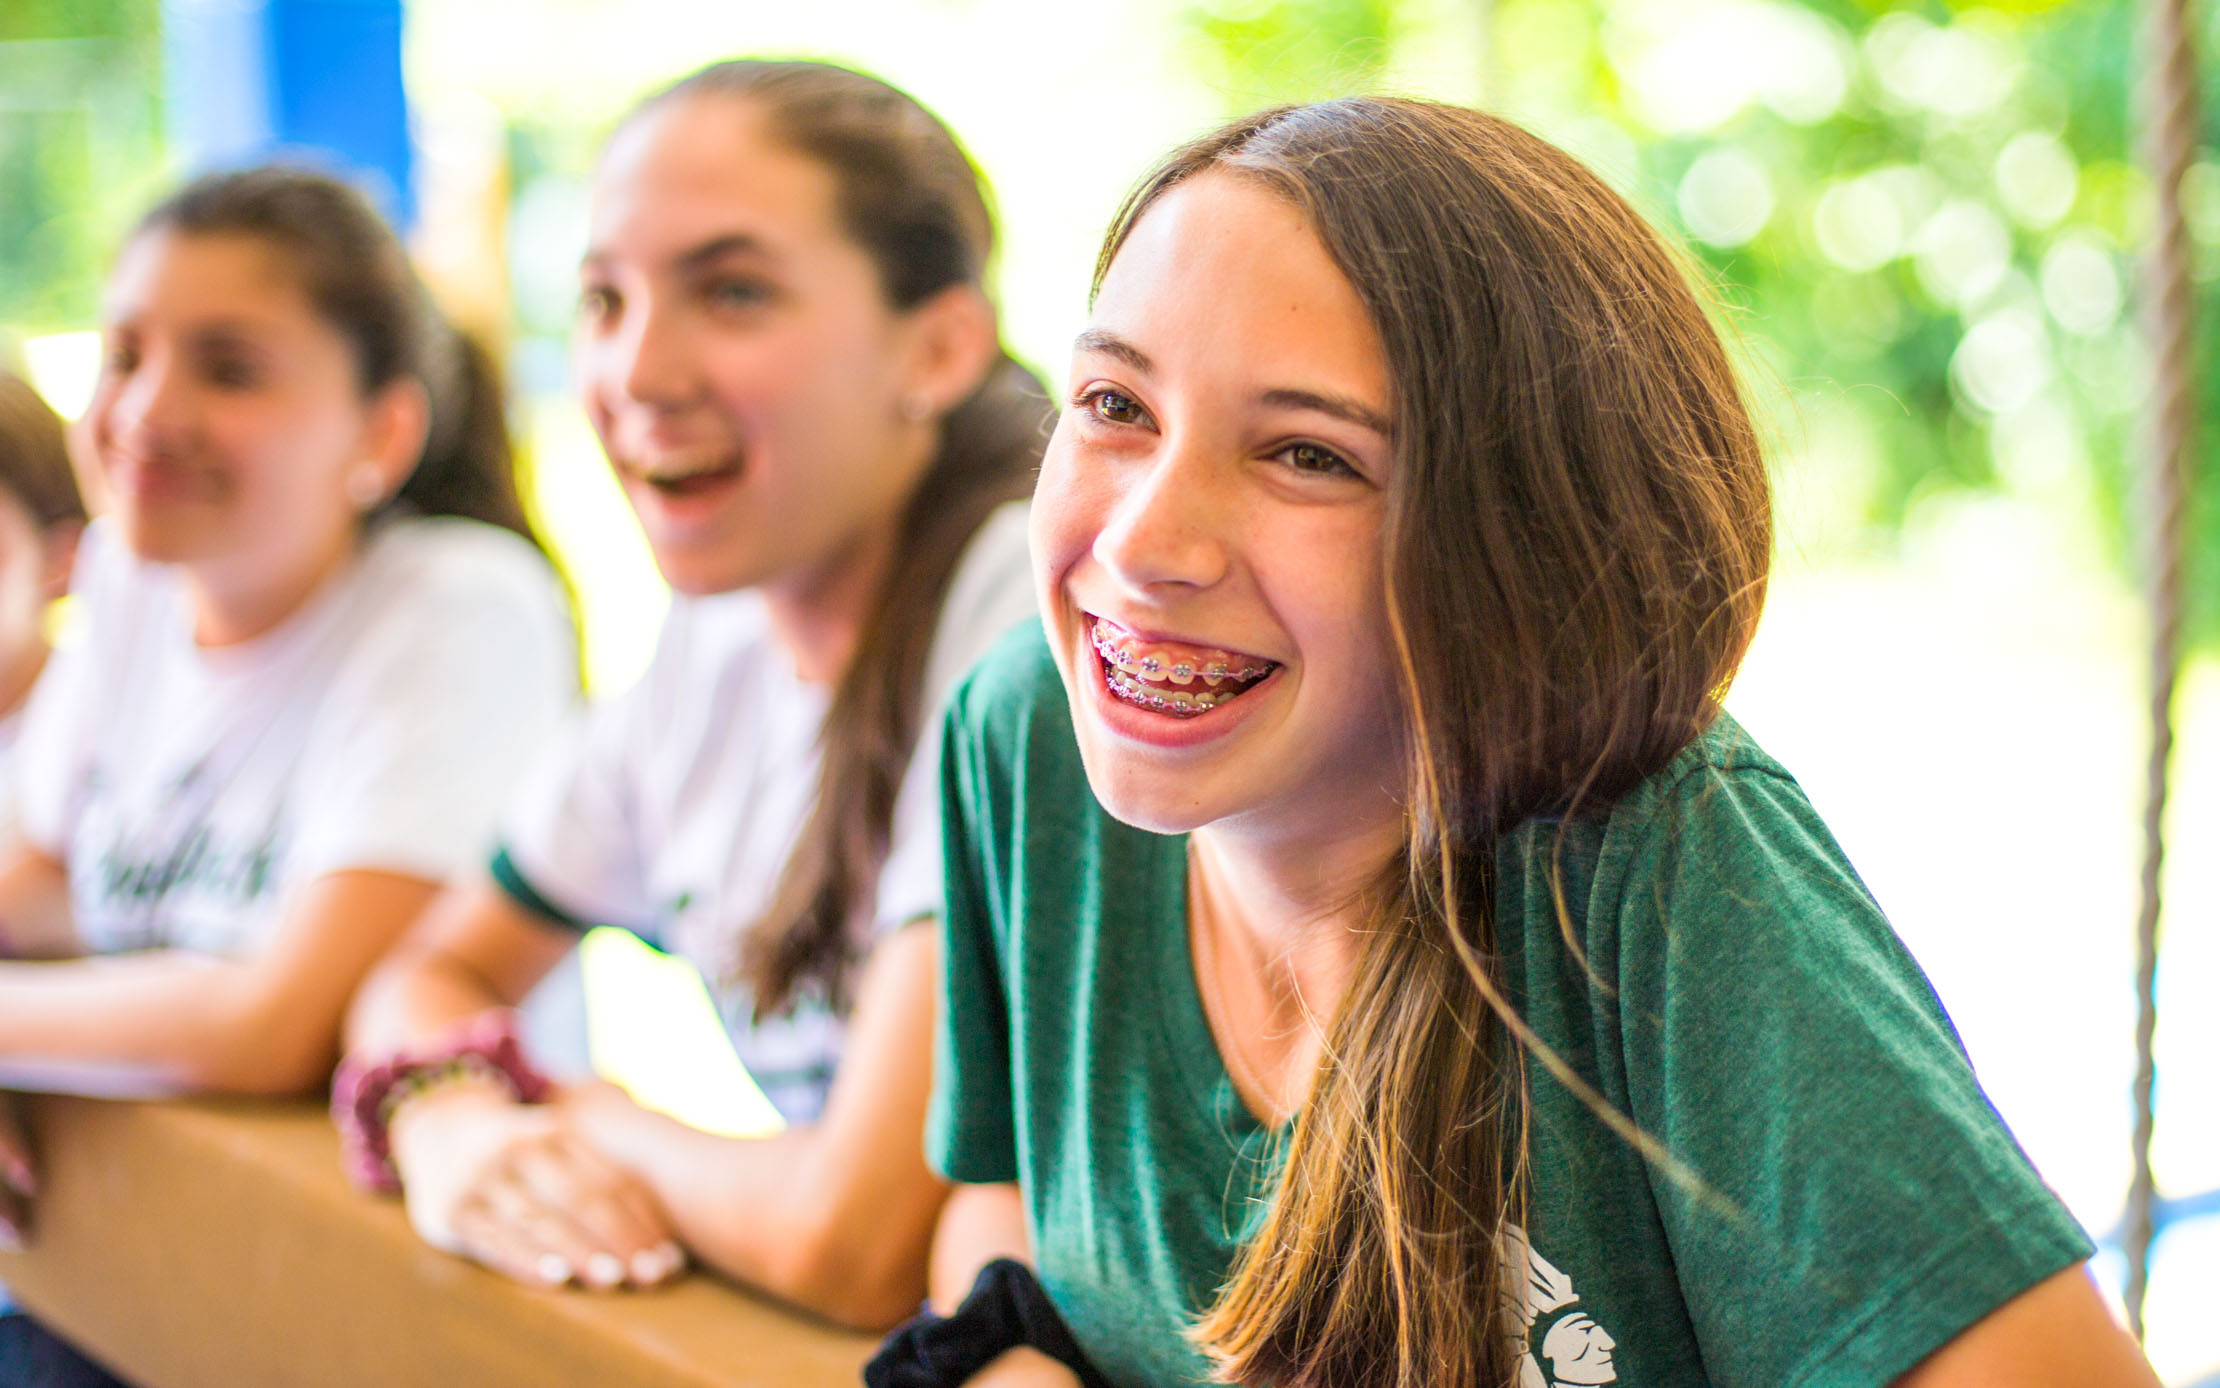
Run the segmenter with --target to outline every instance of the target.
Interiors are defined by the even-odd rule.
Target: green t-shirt
[[[1793,779],[1723,715],[1708,733],[1604,815],[1522,826],[1499,849],[1498,932],[1516,1002],[1540,1036],[1607,1099],[1702,1178],[1708,1199],[1650,1165],[1537,1065],[1529,1065],[1533,1129],[1526,1385],[1883,1385],[2032,1284],[2090,1255],[2090,1242],[2040,1180],[1983,1094],[1940,1004]],[[929,1144],[937,1168],[958,1182],[1021,1182],[1037,1270],[1091,1359],[1120,1384],[1200,1382],[1204,1370],[1181,1331],[1211,1300],[1257,1218],[1285,1137],[1252,1118],[1236,1096],[1204,1019],[1187,950],[1185,841],[1120,825],[1091,796],[1073,738],[1065,695],[1036,626],[998,646],[954,699],[945,740],[948,994]],[[1599,989],[1564,944],[1548,887],[1552,848],[1561,835],[1564,900]]]

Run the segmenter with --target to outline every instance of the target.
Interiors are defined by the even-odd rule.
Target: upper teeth
[[[1136,640],[1124,643],[1107,635],[1099,624],[1090,633],[1096,649],[1110,666],[1128,675],[1150,680],[1168,679],[1173,685],[1192,685],[1198,677],[1211,687],[1227,680],[1245,681],[1260,678],[1274,669],[1273,663],[1252,657],[1229,656],[1220,659],[1217,652],[1202,660],[1149,648]]]

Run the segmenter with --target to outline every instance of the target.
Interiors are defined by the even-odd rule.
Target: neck
[[[1223,968],[1258,971],[1261,979],[1295,995],[1289,1000],[1320,1021],[1330,1017],[1354,971],[1370,919],[1371,890],[1400,849],[1405,829],[1400,811],[1391,805],[1355,822],[1344,820],[1332,832],[1280,834],[1223,821],[1194,832],[1195,868],[1229,948]]]
[[[802,679],[812,684],[834,685],[847,669],[893,559],[901,507],[871,522],[802,574],[764,584],[762,589],[775,636],[788,651]]]
[[[0,672],[0,717],[12,716],[22,708],[47,661],[51,649],[42,637],[36,637],[19,650]]]
[[[240,644],[269,633],[297,612],[342,569],[354,552],[354,533],[349,530],[335,544],[281,568],[279,572],[243,572],[247,565],[221,562],[184,565],[184,585],[192,618],[195,644],[208,649]]]

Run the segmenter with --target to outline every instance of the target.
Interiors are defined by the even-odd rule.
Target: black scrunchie
[[[1007,1350],[1025,1345],[1071,1368],[1085,1388],[1114,1388],[1087,1360],[1032,1270],[1014,1259],[996,1259],[981,1269],[970,1293],[951,1315],[943,1317],[927,1310],[894,1329],[864,1370],[866,1388],[958,1388]]]

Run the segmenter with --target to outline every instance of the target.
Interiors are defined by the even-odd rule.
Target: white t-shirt
[[[383,870],[442,882],[482,861],[515,780],[558,729],[576,688],[574,648],[564,600],[551,568],[524,542],[503,530],[462,520],[410,518],[383,523],[342,571],[278,628],[247,643],[210,650],[194,644],[177,571],[137,559],[100,523],[86,532],[72,583],[81,605],[79,640],[55,654],[28,707],[16,770],[22,836],[68,866],[77,937],[90,954],[173,947],[238,957],[266,946],[301,887],[336,870]]]
[[[21,735],[23,715],[20,710],[0,717],[0,840],[4,840],[15,826],[17,815],[13,777]]]
[[[493,876],[521,904],[559,925],[619,925],[693,963],[708,981],[740,1059],[789,1121],[808,1122],[820,1113],[841,1048],[843,1022],[817,1000],[805,999],[788,1015],[753,1023],[751,995],[733,976],[741,936],[767,908],[818,790],[821,727],[831,690],[803,681],[773,633],[762,597],[744,592],[674,601],[649,668],[635,687],[590,709],[576,733],[538,767],[513,803]],[[941,908],[939,753],[941,712],[954,683],[1000,636],[1034,612],[1023,504],[1015,502],[994,512],[972,538],[952,578],[926,665],[921,731],[894,810],[889,855],[879,875],[870,925],[874,936]]]

